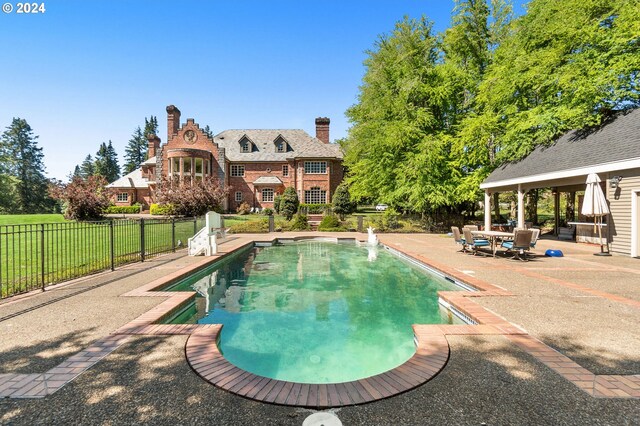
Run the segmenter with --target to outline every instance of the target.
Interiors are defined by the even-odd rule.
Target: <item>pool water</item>
[[[437,290],[460,290],[452,283],[423,271],[380,248],[369,249],[350,243],[307,241],[247,250],[231,259],[200,272],[170,289],[175,290],[195,289],[199,294],[195,305],[173,319],[173,323],[223,324],[219,345],[224,357],[234,365],[255,374],[281,380],[305,383],[335,383],[360,379],[387,371],[405,362],[416,352],[411,324],[450,324],[454,319],[438,305]]]

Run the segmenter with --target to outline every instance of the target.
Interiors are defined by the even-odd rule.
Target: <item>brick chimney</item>
[[[148,159],[154,158],[156,155],[160,146],[161,141],[160,138],[156,135],[152,133],[151,133],[147,135],[148,145]]]
[[[168,114],[167,119],[167,128],[168,136],[167,141],[171,140],[173,135],[176,134],[180,127],[180,119],[181,115],[180,111],[177,107],[173,105],[169,105],[166,109]]]
[[[316,129],[316,138],[327,144],[329,143],[329,137],[330,119],[326,117],[319,117],[315,119]]]

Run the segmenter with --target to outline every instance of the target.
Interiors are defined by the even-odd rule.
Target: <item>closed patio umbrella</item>
[[[585,193],[581,213],[585,216],[594,218],[594,232],[596,227],[598,228],[598,232],[601,248],[599,255],[610,255],[607,246],[607,252],[604,252],[602,238],[602,217],[608,215],[610,211],[604,194],[600,185],[601,180],[597,174],[592,173],[587,176]]]

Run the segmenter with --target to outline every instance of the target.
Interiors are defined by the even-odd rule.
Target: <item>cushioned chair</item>
[[[463,232],[464,238],[466,242],[467,248],[471,249],[474,255],[478,255],[478,249],[482,247],[490,247],[490,243],[487,239],[474,238],[471,232],[468,228],[463,228]]]
[[[466,242],[464,238],[461,235],[459,228],[456,226],[452,226],[451,228],[454,239],[456,243],[461,245],[462,247],[463,248],[459,251],[465,253],[466,251]]]
[[[514,239],[510,241],[503,241],[500,247],[506,248],[508,252],[512,252],[515,254],[511,257],[514,259],[523,260],[527,260],[526,256],[526,252],[530,250],[532,241],[533,231],[531,230],[523,230],[519,229],[515,231]]]

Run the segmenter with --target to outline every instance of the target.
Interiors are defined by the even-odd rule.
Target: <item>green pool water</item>
[[[350,243],[307,241],[247,250],[231,259],[200,272],[175,286],[171,290],[195,289],[199,295],[194,306],[172,319],[172,323],[224,323],[219,342],[222,353],[229,362],[249,372],[276,379],[306,383],[335,383],[360,379],[387,371],[407,361],[416,352],[411,324],[451,323],[453,318],[438,305],[437,290],[460,290],[457,286],[435,275],[430,275],[380,248],[370,249]]]

